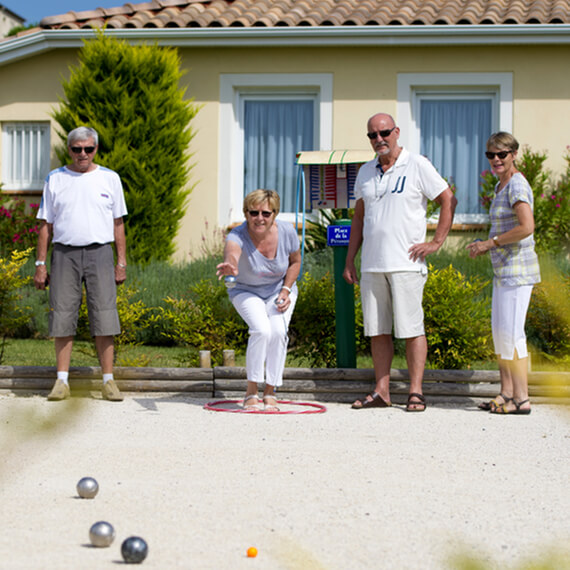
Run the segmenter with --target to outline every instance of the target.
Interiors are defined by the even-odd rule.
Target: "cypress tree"
[[[181,76],[179,55],[175,49],[143,44],[135,45],[107,36],[101,31],[94,40],[85,41],[79,53],[79,64],[70,68],[70,78],[62,84],[65,97],[60,99],[60,108],[52,114],[62,130],[58,132],[63,144],[55,149],[63,165],[69,162],[66,146],[67,133],[78,126],[91,126],[99,133],[99,149],[95,162],[116,171],[122,179],[129,214],[125,219],[129,260],[143,264],[152,260],[168,260],[176,248],[174,242],[192,188],[188,186],[190,170],[188,148],[194,134],[189,124],[199,108],[184,97],[186,91],[178,86]]]

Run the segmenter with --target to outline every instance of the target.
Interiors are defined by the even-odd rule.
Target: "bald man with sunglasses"
[[[457,201],[447,183],[425,157],[411,153],[397,144],[400,132],[390,114],[380,113],[369,118],[367,135],[377,157],[360,167],[355,186],[356,203],[346,261],[343,276],[348,283],[359,283],[354,259],[362,245],[361,268],[361,293],[365,334],[371,337],[371,349],[376,378],[376,391],[353,403],[352,408],[391,407],[389,385],[391,364],[394,352],[392,334],[406,341],[406,355],[410,379],[410,390],[406,410],[412,412],[422,412],[427,408],[422,388],[424,368],[427,356],[427,342],[424,329],[422,304],[423,290],[427,277],[426,256],[438,251],[443,244],[450,230]],[[433,240],[426,241],[426,213],[428,200],[433,200],[440,205],[439,220]]]
[[[79,127],[69,133],[67,140],[71,163],[51,172],[45,181],[41,204],[37,216],[40,221],[34,286],[42,290],[49,286],[50,311],[49,316],[49,335],[55,338],[57,379],[47,399],[54,402],[70,397],[69,372],[73,342],[76,331],[84,284],[91,332],[94,338],[103,376],[102,398],[112,401],[122,401],[123,397],[113,379],[114,335],[121,333],[116,303],[116,285],[126,280],[126,244],[123,217],[127,212],[121,181],[118,174],[93,162],[98,146],[98,134],[93,128]],[[52,247],[49,275],[47,268],[48,251],[51,241]],[[116,263],[113,248],[113,242],[116,250]]]

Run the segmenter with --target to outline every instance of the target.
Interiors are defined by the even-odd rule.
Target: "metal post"
[[[354,286],[346,282],[343,277],[343,273],[347,256],[348,246],[333,246],[334,256],[335,307],[336,311],[336,333],[337,367],[342,368],[356,368],[355,314],[354,297]],[[339,225],[350,226],[352,222],[348,219],[340,219],[335,221],[334,225]]]

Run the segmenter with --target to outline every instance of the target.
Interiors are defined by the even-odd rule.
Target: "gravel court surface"
[[[555,553],[562,567],[570,568],[570,407],[539,403],[530,416],[502,417],[476,410],[476,402],[429,403],[426,413],[406,413],[402,407],[353,411],[348,404],[327,404],[327,413],[310,415],[231,414],[203,410],[206,401],[173,394],[130,393],[122,404],[102,401],[99,394],[52,403],[39,396],[18,396],[0,392],[0,444],[2,451],[0,482],[3,528],[0,538],[0,569],[103,569],[123,564],[119,547],[126,537],[137,534],[147,541],[150,551],[142,566],[148,569],[380,569],[456,568],[456,555],[475,556],[490,568],[515,568],[527,559],[543,559]],[[108,549],[89,546],[89,527],[100,519],[113,524],[117,538]],[[93,500],[78,498],[75,485],[82,476],[94,476],[101,488]],[[246,551],[251,546],[258,548],[257,558],[247,558]]]

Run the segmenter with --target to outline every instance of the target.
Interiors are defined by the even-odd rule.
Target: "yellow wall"
[[[212,234],[212,227],[218,220],[218,153],[220,73],[333,73],[333,148],[367,148],[368,142],[364,135],[367,117],[381,110],[396,114],[397,74],[418,72],[509,72],[513,74],[513,132],[522,144],[527,144],[534,150],[548,151],[547,167],[560,174],[565,167],[564,154],[569,143],[570,91],[570,46],[534,47],[511,46],[428,48],[355,47],[331,48],[266,48],[260,44],[259,48],[243,48],[181,49],[182,66],[186,71],[181,83],[201,108],[193,124],[196,133],[191,149],[195,166],[191,173],[194,188],[178,239],[178,259],[188,259],[189,251],[198,251],[204,233]],[[59,50],[0,67],[0,121],[23,120],[47,120],[61,92],[61,77],[69,75],[68,66],[75,61],[75,50]],[[206,233],[205,222],[210,226]]]

